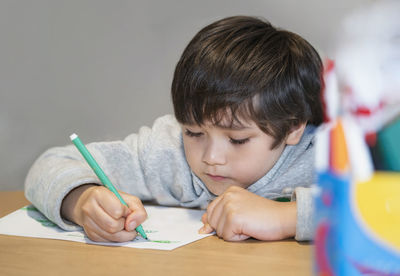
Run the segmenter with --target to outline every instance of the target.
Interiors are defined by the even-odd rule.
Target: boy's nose
[[[209,165],[222,165],[226,163],[226,159],[224,147],[214,142],[213,142],[208,145],[207,146],[204,152],[203,156],[202,161]]]

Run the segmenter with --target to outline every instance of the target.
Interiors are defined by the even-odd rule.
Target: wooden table
[[[208,237],[190,244],[171,251],[152,250],[92,245],[65,241],[0,235],[0,275],[69,275],[73,276],[82,275],[184,275],[192,276],[197,275],[207,276],[216,275],[224,276],[229,275],[312,275],[312,252],[313,246],[308,243],[299,243],[293,240],[289,240],[274,242],[263,242],[251,239],[243,242],[226,242],[214,236]],[[22,191],[2,191],[0,195],[0,218],[5,215],[29,203],[25,198]]]

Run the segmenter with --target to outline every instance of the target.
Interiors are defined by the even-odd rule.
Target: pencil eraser
[[[74,133],[71,135],[70,136],[71,141],[77,138],[78,136]]]

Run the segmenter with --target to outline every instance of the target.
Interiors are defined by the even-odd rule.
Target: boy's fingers
[[[204,224],[203,227],[201,227],[198,231],[199,234],[208,234],[214,231],[214,229],[208,224],[208,220],[207,213],[206,211],[202,216],[201,220],[203,223]]]
[[[117,242],[124,242],[131,241],[137,236],[137,232],[135,231],[129,231],[123,230],[121,231],[111,235],[108,235],[108,233],[106,233],[107,237],[110,241]]]
[[[225,238],[224,234],[228,231],[230,230],[228,229],[226,229],[230,226],[226,224],[226,216],[225,214],[221,214],[221,216],[220,214],[217,221],[215,221],[216,226],[215,224],[214,228],[216,229],[217,236],[222,237],[224,240]]]
[[[98,242],[106,242],[109,241],[98,234],[100,228],[96,223],[94,220],[89,217],[86,217],[84,221],[83,227],[85,232],[89,238],[90,239],[93,241]]]
[[[242,234],[238,234],[232,233],[228,236],[223,238],[225,239],[223,240],[230,241],[240,241],[248,239],[250,236]]]
[[[95,242],[108,242],[107,240],[101,237],[94,232],[92,231],[90,232],[85,230],[86,233],[89,239]]]
[[[229,241],[239,241],[248,238],[248,236],[243,234],[242,233],[242,229],[238,227],[240,227],[240,225],[236,225],[235,223],[231,221],[227,218],[224,222],[224,226],[222,230],[221,237],[223,237],[224,240]]]
[[[208,223],[208,221],[207,212],[206,212],[202,215],[201,220],[203,223],[204,224]]]
[[[144,210],[143,204],[139,198],[135,196],[125,193],[122,192],[120,193],[123,198],[129,207],[129,208],[131,211],[135,211],[137,209],[143,208]]]
[[[112,217],[100,206],[96,205],[97,206],[94,206],[92,211],[90,214],[90,218],[94,221],[95,221],[97,225],[107,232],[112,234],[120,231],[124,229],[125,222],[125,218],[123,217],[116,219]]]
[[[220,201],[222,197],[220,196],[216,198],[210,203],[209,204],[206,211],[207,215],[207,219],[208,221],[213,217],[214,211],[214,210],[216,206]]]
[[[108,214],[115,219],[118,219],[125,216],[125,215],[129,211],[125,210],[129,208],[125,207],[116,196],[116,195],[106,188],[104,187],[99,187],[96,191],[96,195],[95,195],[98,205],[102,207],[107,214]]]
[[[115,233],[109,233],[105,231],[94,221],[90,218],[88,218],[86,224],[85,231],[88,235],[89,238],[95,241],[103,241],[110,242],[108,241],[117,242],[124,242],[133,240],[137,235],[136,231],[132,231],[130,232],[123,230],[120,231]]]
[[[218,221],[220,220],[221,215],[223,212],[223,208],[224,208],[222,200],[222,197],[220,196],[211,203],[207,209],[207,216],[208,224],[210,224],[210,226],[217,230]]]
[[[140,199],[134,196],[128,194],[122,193],[122,195],[124,199],[127,203],[129,207],[130,213],[127,215],[125,223],[125,229],[128,231],[133,231],[139,225],[144,222],[147,217],[147,213]]]
[[[207,222],[203,227],[199,229],[198,233],[201,234],[208,234],[213,232],[214,230]]]
[[[123,205],[123,213],[122,217],[126,218],[128,215],[132,213],[132,210],[128,207],[129,205],[127,206]]]
[[[125,224],[125,228],[127,231],[131,231],[135,230],[136,227],[144,222],[147,217],[147,214],[144,208],[140,208],[142,209],[138,209],[134,210],[131,214],[130,213],[126,219]]]

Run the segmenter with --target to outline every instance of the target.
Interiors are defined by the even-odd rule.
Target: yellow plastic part
[[[393,246],[395,249],[400,251],[400,173],[392,172],[375,172],[372,178],[368,181],[356,184],[355,189],[356,206],[358,207],[362,220],[365,222],[371,232],[375,234],[378,238]]]

